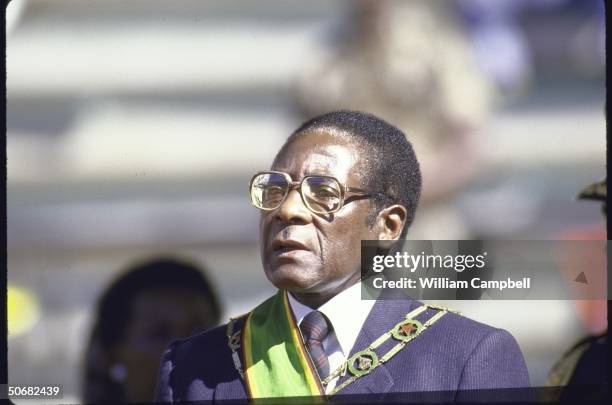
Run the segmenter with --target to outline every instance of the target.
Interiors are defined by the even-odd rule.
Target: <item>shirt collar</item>
[[[367,317],[376,300],[361,300],[361,282],[357,283],[333,297],[317,309],[327,317],[332,326],[341,349],[344,355],[348,356]],[[297,301],[290,292],[288,295],[290,305],[297,323],[299,325],[306,315],[313,311],[313,309]]]

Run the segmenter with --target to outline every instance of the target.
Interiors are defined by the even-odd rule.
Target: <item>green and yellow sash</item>
[[[249,399],[292,397],[312,397],[313,402],[323,402],[325,393],[324,386],[336,377],[345,375],[348,370],[350,376],[331,391],[330,395],[335,394],[359,378],[368,374],[391,359],[409,343],[450,311],[446,308],[430,304],[421,305],[410,312],[394,326],[361,351],[355,353],[321,382],[304,344],[288,300],[287,292],[279,290],[276,295],[263,302],[247,315],[241,330],[234,331],[235,318],[228,323],[227,337],[236,369],[244,380]],[[378,348],[389,339],[398,342],[385,353],[377,352]],[[415,318],[429,309],[438,311],[422,323]],[[238,358],[241,349],[243,362]]]
[[[242,345],[244,364],[244,378],[249,398],[266,398],[300,396],[324,396],[324,390],[309,355],[304,346],[300,332],[291,310],[286,291],[279,290],[277,294],[261,304],[248,314],[242,332]]]

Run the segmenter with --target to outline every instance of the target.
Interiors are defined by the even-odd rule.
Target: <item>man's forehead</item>
[[[306,143],[294,142],[285,149],[278,157],[274,165],[275,169],[290,171],[295,173],[289,173],[301,176],[311,174],[321,174],[332,175],[345,180],[350,172],[355,169],[355,165],[359,159],[359,154],[357,149],[347,142],[339,141],[330,142],[329,141],[318,143]]]
[[[356,160],[355,152],[340,145],[330,145],[325,148],[312,151],[304,162],[304,165],[308,168],[333,168],[348,164],[354,164]]]

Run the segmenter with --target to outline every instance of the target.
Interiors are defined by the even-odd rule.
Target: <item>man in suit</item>
[[[354,394],[387,394],[429,392],[448,393],[442,400],[457,399],[457,394],[469,390],[528,387],[529,379],[523,356],[515,340],[508,332],[473,321],[454,313],[409,299],[362,300],[360,285],[361,266],[360,251],[362,240],[396,240],[404,238],[414,217],[421,190],[421,176],[418,162],[412,147],[399,129],[370,114],[352,111],[339,111],[325,114],[307,121],[292,134],[277,154],[270,171],[258,173],[251,180],[251,201],[261,211],[260,234],[262,264],[267,277],[279,292],[246,314],[218,328],[171,344],[162,358],[155,400],[166,402],[284,397],[307,397],[327,395],[338,398]]]

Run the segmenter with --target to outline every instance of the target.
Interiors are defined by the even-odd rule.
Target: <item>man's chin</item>
[[[310,291],[319,281],[315,271],[312,269],[304,268],[304,266],[286,263],[267,270],[266,275],[269,280],[275,287],[279,289],[297,293]]]

